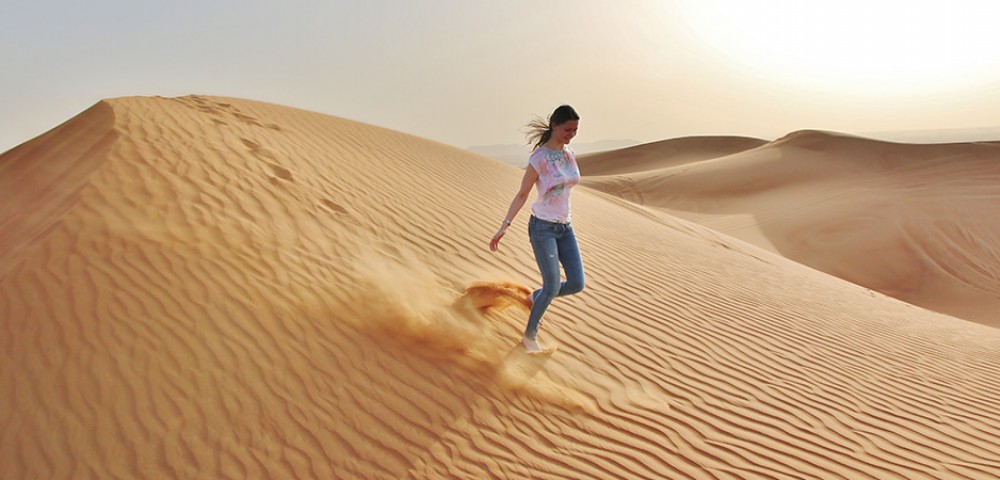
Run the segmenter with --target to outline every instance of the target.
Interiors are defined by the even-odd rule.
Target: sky
[[[629,139],[646,142],[690,135],[741,135],[772,139],[798,129],[815,128],[853,133],[998,127],[1000,107],[1000,31],[993,25],[1000,16],[1000,2],[964,0],[899,2],[894,0],[511,0],[488,2],[465,0],[286,0],[282,2],[250,0],[53,0],[8,2],[0,21],[0,153],[41,134],[107,97],[217,95],[265,101],[371,123],[460,147],[524,143],[523,127],[535,116],[546,116],[559,104],[572,104],[582,117],[577,142]]]

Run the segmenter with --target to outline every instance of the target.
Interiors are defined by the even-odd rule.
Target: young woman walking
[[[568,145],[577,132],[580,117],[570,105],[563,105],[554,110],[547,123],[538,119],[530,124],[529,142],[534,142],[534,147],[519,188],[498,231],[490,242],[490,250],[495,252],[508,227],[525,203],[533,185],[537,190],[537,199],[531,206],[532,213],[528,225],[529,237],[542,278],[542,287],[532,292],[532,305],[523,339],[524,346],[530,353],[543,351],[536,338],[543,314],[555,297],[578,293],[584,289],[584,270],[576,238],[571,224],[570,205],[570,190],[581,179],[573,150]],[[567,279],[561,282],[560,263]]]

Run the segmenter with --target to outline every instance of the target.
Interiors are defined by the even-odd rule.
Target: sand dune
[[[763,140],[745,137],[731,136],[727,137],[718,136],[714,137],[686,137],[644,144],[610,151],[582,155],[578,158],[582,176],[600,176],[639,172],[664,168],[733,154],[761,146],[767,142]]]
[[[999,330],[923,310],[822,273],[697,224],[584,187],[574,196],[574,217],[589,276],[585,293],[554,305],[541,334],[560,349],[550,356],[528,356],[516,344],[524,322],[523,294],[538,281],[521,214],[497,255],[485,248],[520,178],[520,170],[461,150],[349,120],[247,100],[192,96],[180,98],[121,98],[100,103],[62,127],[0,157],[2,263],[0,273],[0,478],[768,478],[979,479],[1000,476],[1000,335]],[[739,154],[766,160],[768,149]]]
[[[1000,143],[989,142],[934,145],[897,144],[827,132],[801,131],[762,147],[732,155],[673,167],[668,159],[661,169],[646,168],[635,174],[591,177],[584,184],[698,222],[823,271],[917,305],[994,326],[1000,326],[1000,222],[994,213],[1000,190]],[[663,152],[664,159],[675,153]],[[615,153],[607,153],[610,163]]]

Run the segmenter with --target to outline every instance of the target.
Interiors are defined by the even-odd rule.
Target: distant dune
[[[706,137],[686,137],[638,145],[620,149],[581,155],[579,161],[581,174],[585,176],[597,176],[635,173],[725,156],[754,148],[767,143],[765,140],[733,136],[708,136]]]
[[[0,478],[398,478],[693,479],[720,478],[980,479],[1000,477],[1000,330],[912,306],[787,259],[803,254],[905,293],[941,291],[939,303],[988,305],[997,241],[985,204],[995,201],[995,145],[902,146],[807,131],[769,144],[748,140],[664,142],[661,170],[647,146],[634,151],[636,166],[586,158],[589,168],[628,173],[592,178],[574,193],[574,220],[589,278],[583,294],[555,302],[542,328],[543,340],[559,345],[551,356],[531,356],[517,345],[525,318],[524,293],[539,282],[521,214],[496,255],[485,248],[522,176],[519,169],[463,150],[354,121],[248,100],[190,95],[182,98],[120,98],[105,101],[0,158]],[[678,216],[747,238],[767,239],[782,256]]]
[[[524,168],[531,153],[531,146],[526,144],[500,144],[498,145],[472,146],[467,150],[515,166]],[[574,143],[573,147],[578,155],[619,149],[642,143],[634,140],[607,140],[598,142]]]
[[[678,164],[676,148],[649,152],[635,173],[588,178],[584,184],[698,222],[776,252],[794,260],[917,305],[994,326],[1000,326],[1000,219],[994,214],[1000,191],[1000,143],[986,142],[933,145],[910,145],[884,142],[828,132],[802,131],[749,151],[724,157]],[[627,171],[632,162],[629,151],[602,153],[609,165],[619,158],[619,171]]]
[[[1000,126],[995,127],[936,129],[897,131],[867,132],[863,136],[887,141],[909,143],[930,144],[937,143],[957,143],[991,141],[1000,141]]]

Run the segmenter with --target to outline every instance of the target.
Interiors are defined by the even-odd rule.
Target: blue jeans
[[[533,303],[525,333],[527,338],[536,338],[541,319],[549,305],[555,297],[574,294],[584,290],[584,270],[577,241],[571,225],[550,222],[531,216],[528,226],[530,241],[542,276],[543,284],[541,288],[533,292]],[[565,271],[566,281],[561,281],[560,263]]]

